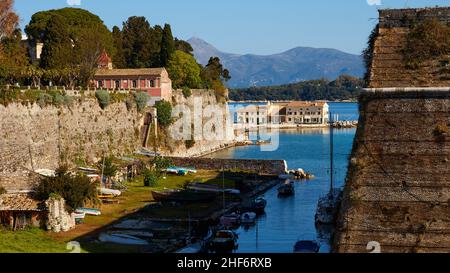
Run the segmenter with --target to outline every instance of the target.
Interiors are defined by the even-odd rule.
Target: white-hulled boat
[[[103,233],[99,235],[99,240],[102,242],[118,244],[127,245],[147,245],[150,244],[146,241],[134,236],[118,233],[113,233],[109,234],[107,233]]]
[[[257,217],[256,213],[252,212],[247,212],[243,214],[242,213],[241,220],[241,224],[247,224],[247,225],[256,223],[256,219]]]
[[[240,214],[234,213],[226,215],[225,215],[220,218],[220,224],[226,227],[234,226],[239,225],[240,219]]]
[[[101,194],[106,195],[111,195],[116,197],[121,195],[123,193],[119,190],[116,190],[104,188],[101,188],[100,191]]]
[[[87,208],[79,208],[75,210],[75,212],[80,214],[83,213],[87,215],[98,216],[102,215],[101,214],[101,211],[97,209]]]

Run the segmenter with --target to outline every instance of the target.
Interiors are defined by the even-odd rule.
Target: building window
[[[120,89],[121,88],[121,84],[120,80],[116,80],[115,83],[115,87],[116,89]]]
[[[137,88],[137,80],[133,80],[132,82],[132,86],[133,88]]]
[[[154,80],[150,80],[150,86],[151,88],[155,87],[155,85]]]
[[[103,81],[99,80],[101,81],[98,81],[98,88],[103,88]]]

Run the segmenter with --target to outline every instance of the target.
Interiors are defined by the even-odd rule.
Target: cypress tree
[[[169,24],[165,24],[163,31],[162,41],[161,44],[160,61],[160,65],[163,66],[167,66],[169,60],[172,55],[175,51],[175,42],[172,33],[171,28]]]
[[[114,48],[113,61],[114,67],[119,68],[126,68],[125,55],[124,57],[123,46],[123,42],[122,33],[118,26],[114,26],[112,32],[113,42]]]

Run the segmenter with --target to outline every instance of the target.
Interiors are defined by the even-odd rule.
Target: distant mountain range
[[[205,65],[211,56],[216,56],[220,58],[224,67],[230,71],[232,78],[228,83],[229,88],[243,88],[255,86],[269,86],[286,84],[309,80],[325,78],[329,80],[333,80],[344,73],[356,77],[362,77],[365,71],[362,56],[347,53],[334,49],[302,47],[297,47],[282,53],[267,56],[250,54],[242,55],[222,52],[210,44],[199,38],[192,38],[188,40],[194,50],[194,54],[198,62]]]

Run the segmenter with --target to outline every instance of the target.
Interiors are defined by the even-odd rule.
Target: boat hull
[[[168,191],[164,192],[152,191],[151,193],[155,201],[160,202],[211,202],[217,197],[217,193],[211,192],[184,191]]]

